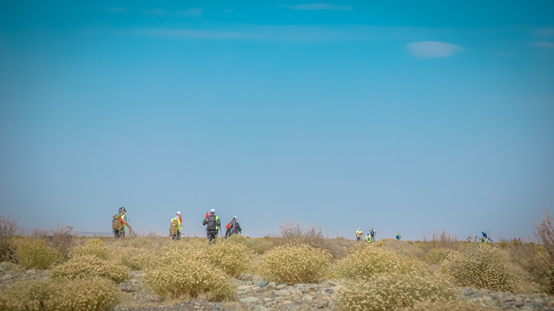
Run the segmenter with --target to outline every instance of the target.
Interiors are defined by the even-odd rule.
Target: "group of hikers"
[[[215,209],[212,209],[206,213],[205,218],[202,223],[206,227],[207,237],[210,244],[215,243],[219,232],[221,232],[221,222],[219,218],[215,213]],[[131,226],[129,225],[125,207],[120,207],[118,213],[113,216],[112,223],[112,228],[115,238],[125,237],[125,233],[127,226],[131,231]],[[180,211],[177,211],[175,216],[171,220],[169,228],[169,234],[173,240],[180,240],[182,233],[182,215]],[[235,234],[242,234],[242,229],[238,221],[237,216],[233,216],[230,222],[224,227],[226,228],[225,239]]]
[[[365,240],[368,244],[369,243],[376,241],[376,230],[372,227],[368,232],[365,238]],[[360,227],[358,229],[355,234],[356,236],[356,240],[360,242],[363,236],[363,232]],[[396,240],[400,240],[402,238],[401,237],[400,233],[397,233],[396,236]]]

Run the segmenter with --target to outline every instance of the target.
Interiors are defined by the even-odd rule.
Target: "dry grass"
[[[455,296],[454,292],[447,282],[431,276],[424,276],[416,274],[405,274],[384,273],[376,275],[372,280],[361,282],[350,283],[342,293],[340,303],[343,310],[393,311],[401,308],[413,306],[416,302],[428,300],[432,302],[453,300]]]
[[[76,280],[60,283],[49,281],[28,281],[17,284],[15,287],[7,290],[0,295],[0,310],[13,311],[25,310],[32,311],[70,311],[79,310],[102,311],[112,310],[117,305],[120,300],[120,294],[114,283],[104,279],[93,278]]]
[[[423,302],[419,302],[415,304],[411,307],[400,309],[403,311],[442,311],[446,310],[451,311],[476,311],[480,310],[485,311],[500,311],[503,309],[493,306],[488,306],[477,304],[477,303],[465,300],[455,300],[453,301],[443,301],[433,302],[427,301]]]
[[[425,258],[426,261],[431,264],[440,264],[445,260],[454,252],[452,249],[446,248],[438,248],[434,249],[430,249]]]
[[[9,216],[7,217],[0,215],[0,261],[14,260],[14,255],[15,247],[12,241],[19,231],[18,222],[15,220],[10,218]]]
[[[442,229],[439,231],[435,231],[432,233],[427,233],[423,234],[422,241],[422,247],[427,251],[431,249],[440,248],[448,248],[456,250],[459,246],[459,241],[456,235],[451,233],[446,229]]]
[[[69,254],[69,258],[73,259],[80,257],[88,257],[90,256],[105,260],[109,259],[111,254],[110,250],[106,244],[102,240],[98,239],[93,239],[88,241],[85,245],[78,246],[72,249]]]
[[[34,230],[32,236],[39,239],[43,240],[51,247],[57,250],[60,254],[62,260],[69,260],[69,253],[75,245],[75,235],[73,232],[73,227],[69,226],[62,227],[58,225],[56,229],[50,230]]]
[[[269,251],[264,255],[261,267],[261,274],[266,280],[273,281],[280,283],[287,283],[291,284],[298,283],[313,283],[321,281],[327,274],[327,270],[331,262],[332,256],[326,250],[318,249],[306,244],[300,245],[286,245],[275,248]]]

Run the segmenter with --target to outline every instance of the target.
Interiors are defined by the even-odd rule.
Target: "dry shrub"
[[[182,259],[170,265],[166,265],[149,270],[148,269],[146,281],[148,286],[157,294],[161,297],[182,298],[194,298],[201,294],[207,299],[214,300],[224,300],[232,298],[236,289],[236,285],[230,282],[229,278],[225,272],[218,268],[204,261]]]
[[[145,270],[151,267],[155,266],[156,257],[155,254],[148,250],[140,249],[128,249],[120,254],[120,262],[132,270]]]
[[[315,248],[304,243],[303,245],[286,245],[275,248],[267,252],[264,256],[261,268],[261,274],[267,280],[274,281],[280,283],[287,283],[291,284],[298,283],[313,283],[321,281],[326,274],[331,261],[332,257],[326,250]]]
[[[88,241],[85,245],[78,246],[72,249],[69,254],[69,258],[73,259],[80,257],[87,257],[92,256],[101,259],[106,260],[110,258],[110,251],[106,244],[102,240],[98,239],[93,239]]]
[[[252,252],[259,255],[263,254],[267,251],[275,246],[270,238],[266,237],[262,238],[252,238],[241,235],[233,235],[226,240],[236,242],[242,244],[248,248]]]
[[[402,309],[404,311],[442,311],[446,310],[451,311],[475,311],[479,310],[486,311],[501,311],[502,309],[495,306],[487,306],[476,303],[471,301],[465,300],[455,300],[451,301],[444,301],[430,302],[432,301],[419,302],[415,304],[411,307]]]
[[[75,243],[75,235],[73,232],[73,227],[69,226],[61,227],[57,224],[57,228],[52,230],[35,230],[33,233],[33,237],[43,240],[50,246],[58,251],[62,257],[63,260],[68,260],[70,250],[74,247]]]
[[[220,268],[230,276],[237,278],[241,276],[249,267],[250,259],[247,253],[247,249],[244,245],[230,241],[223,241],[211,247],[208,247],[205,251],[206,260],[211,264]]]
[[[431,249],[427,254],[425,258],[428,263],[433,264],[441,264],[449,255],[453,253],[453,250],[452,250],[448,248],[439,248],[435,249]]]
[[[489,245],[480,244],[473,247],[468,247],[458,252],[454,252],[442,263],[442,272],[452,276],[455,281],[461,286],[466,286],[476,288],[483,288],[501,291],[514,291],[517,287],[518,280],[513,270],[516,268],[510,264],[506,256],[501,250],[494,248]]]
[[[453,289],[449,287],[448,283],[440,279],[428,275],[424,276],[417,274],[396,274],[382,273],[374,276],[372,280],[361,283],[357,282],[348,284],[342,293],[340,302],[341,307],[345,310],[393,311],[400,308],[413,306],[416,302],[423,301],[429,301],[434,302],[454,299],[455,293]]]
[[[127,267],[114,262],[102,260],[96,257],[90,256],[81,256],[73,258],[68,261],[53,268],[51,272],[51,277],[54,279],[60,279],[71,280],[80,278],[97,277],[105,278],[113,281],[117,283],[120,283],[128,279],[129,275]]]
[[[47,268],[60,259],[60,254],[58,251],[47,245],[45,241],[37,239],[27,238],[16,240],[16,245],[15,256],[18,263],[26,269],[43,269]]]
[[[27,281],[20,283],[0,294],[0,310],[13,311],[19,310],[38,311],[48,311],[52,310],[61,311],[74,311],[79,310],[102,311],[112,310],[120,300],[119,292],[115,285],[110,281],[97,278],[56,283],[51,281]]]
[[[370,279],[375,275],[381,273],[413,273],[424,274],[427,270],[425,264],[417,260],[401,257],[390,251],[384,250],[380,248],[372,247],[356,247],[348,256],[337,263],[337,270],[340,276],[350,279]]]
[[[422,247],[426,249],[441,248],[446,248],[457,249],[459,244],[458,238],[455,234],[451,234],[447,229],[441,229],[441,231],[435,231],[431,234],[427,233],[424,234],[422,239],[423,243],[422,242]]]
[[[404,257],[411,258],[424,259],[425,255],[424,251],[419,247],[413,245],[407,241],[401,240],[397,240],[393,238],[385,238],[387,239],[382,239],[378,241],[374,244],[372,242],[371,246],[378,247],[382,248],[383,250],[387,250],[395,253],[396,255]]]
[[[13,258],[15,247],[12,242],[19,230],[18,223],[16,220],[10,218],[9,216],[7,217],[0,215],[0,261],[12,260]]]
[[[550,215],[548,209],[543,212],[543,217],[538,223],[534,222],[533,224],[535,228],[534,234],[535,238],[540,245],[536,247],[525,246],[524,244],[517,245],[514,243],[510,246],[514,249],[520,248],[526,251],[519,259],[520,261],[524,261],[521,266],[533,276],[540,286],[542,290],[550,294],[554,294],[554,220]]]

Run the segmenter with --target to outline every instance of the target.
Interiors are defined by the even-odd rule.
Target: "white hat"
[[[181,215],[181,211],[177,211],[176,213],[177,215]]]
[[[210,212],[210,214],[215,214],[215,209],[211,209]]]
[[[236,215],[235,215],[232,217],[236,220],[238,220]]]

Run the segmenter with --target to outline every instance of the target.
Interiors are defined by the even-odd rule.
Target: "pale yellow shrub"
[[[106,260],[110,258],[110,251],[106,244],[102,240],[98,239],[93,239],[88,241],[85,245],[75,247],[70,251],[69,256],[71,259],[84,256],[87,257],[91,256],[96,257],[100,259]]]
[[[244,245],[230,241],[223,241],[205,249],[205,256],[207,261],[211,264],[222,269],[224,271],[230,276],[237,278],[241,276],[249,267],[250,262],[250,258],[247,253],[247,249]]]
[[[156,267],[157,256],[151,252],[147,250],[141,249],[136,249],[128,249],[121,254],[120,255],[120,262],[132,270],[146,270],[147,268]]]
[[[25,310],[28,311],[76,311],[80,310],[101,311],[105,311],[113,309],[120,299],[119,292],[114,283],[108,280],[94,278],[62,282],[64,283],[56,283],[52,281],[38,281],[34,280],[26,281],[16,284],[13,288],[9,288],[0,294],[0,310],[13,311]]]
[[[374,276],[370,281],[350,283],[342,293],[340,303],[343,310],[392,311],[396,310],[400,308],[413,306],[416,302],[428,300],[433,302],[437,301],[454,299],[455,293],[453,289],[444,281],[428,275],[424,276],[417,274],[399,274],[381,273]]]
[[[291,284],[298,283],[312,283],[321,281],[327,275],[327,271],[331,262],[332,257],[326,250],[318,249],[308,245],[285,245],[273,249],[269,251],[264,255],[261,270],[262,276],[267,280],[274,281],[280,283],[287,283]]]
[[[467,286],[477,288],[483,288],[501,291],[514,291],[517,287],[517,280],[516,276],[512,271],[513,268],[502,251],[484,244],[474,247],[469,247],[461,251],[453,253],[443,262],[441,271],[453,277],[456,282],[461,286]]]
[[[380,248],[370,247],[358,247],[345,258],[339,261],[337,265],[337,270],[339,275],[345,278],[354,279],[370,279],[376,274],[389,272],[400,273],[417,273],[422,274],[427,271],[425,264],[417,260],[401,257],[390,251],[387,251]]]
[[[168,265],[161,266],[147,271],[147,276],[146,281],[148,286],[157,294],[161,297],[167,297],[176,298],[180,297],[189,298],[193,298],[202,293],[204,297],[215,300],[223,300],[232,298],[236,289],[236,285],[230,282],[229,278],[224,271],[204,261],[194,261],[182,259],[181,261]]]
[[[61,257],[60,253],[53,248],[47,245],[45,241],[37,239],[32,239],[24,238],[16,242],[16,249],[15,253],[16,259],[20,265],[26,269],[43,269],[47,268],[60,259]]]
[[[270,238],[252,238],[241,235],[234,234],[226,240],[236,242],[242,244],[248,248],[252,252],[259,255],[263,254],[275,246]]]
[[[415,303],[413,307],[405,308],[401,309],[404,311],[442,311],[446,310],[451,311],[476,311],[480,310],[485,311],[501,311],[502,309],[498,307],[492,306],[487,306],[479,304],[466,300],[456,300],[452,301],[444,301],[432,302],[428,301]]]
[[[110,261],[106,261],[90,256],[83,256],[74,258],[64,263],[53,268],[51,272],[51,277],[54,279],[68,279],[70,280],[79,278],[98,277],[109,279],[119,284],[129,278],[128,268],[122,265]]]
[[[434,249],[431,249],[426,256],[426,261],[432,264],[439,264],[443,262],[449,255],[453,253],[453,250],[452,250],[448,248],[438,248]]]

